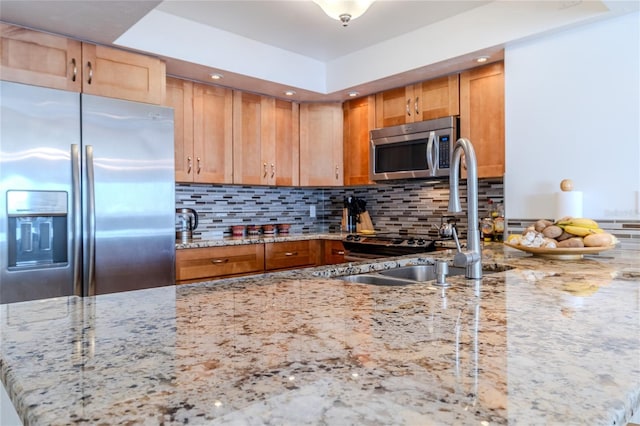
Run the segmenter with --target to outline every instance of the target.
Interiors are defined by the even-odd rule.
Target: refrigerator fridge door
[[[0,303],[4,303],[69,295],[80,292],[80,282],[74,287],[74,269],[80,272],[80,244],[74,244],[74,232],[79,232],[79,217],[74,216],[74,202],[80,203],[80,194],[73,194],[72,170],[79,168],[79,155],[75,156],[76,166],[72,168],[73,150],[79,154],[80,134],[80,94],[1,81],[0,87]]]
[[[84,258],[84,295],[91,295],[175,284],[175,195],[174,172],[173,109],[120,100],[82,95],[82,160],[84,236],[83,244]]]

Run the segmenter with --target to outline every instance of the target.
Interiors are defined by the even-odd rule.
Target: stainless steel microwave
[[[458,136],[459,118],[454,116],[372,130],[370,134],[370,179],[374,181],[417,178],[437,178],[448,177],[453,149]]]

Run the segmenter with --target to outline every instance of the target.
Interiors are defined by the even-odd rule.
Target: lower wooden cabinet
[[[297,268],[315,266],[320,264],[322,260],[322,253],[320,244],[320,240],[305,240],[301,241],[294,241],[270,243],[265,243],[265,269],[269,271],[272,270]]]
[[[193,248],[176,250],[176,284],[183,284],[207,280],[263,273],[267,271],[271,271],[311,267],[326,264],[333,264],[344,263],[344,248],[341,241],[333,240],[302,240],[280,242],[198,248]]]
[[[323,240],[323,264],[327,265],[343,263],[346,261],[344,259],[345,251],[342,241],[336,240]]]
[[[264,250],[265,246],[261,244],[249,244],[245,245],[238,245],[176,250],[176,283],[185,283],[213,278],[219,278],[263,272],[265,263]]]

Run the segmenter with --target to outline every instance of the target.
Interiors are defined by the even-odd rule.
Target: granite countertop
[[[348,234],[342,233],[293,233],[289,234],[280,234],[266,235],[262,234],[253,236],[249,235],[241,237],[205,238],[196,238],[187,242],[176,242],[176,249],[202,248],[207,247],[254,244],[291,241],[310,240],[320,239],[331,240],[340,240]]]
[[[499,244],[487,244],[483,251],[483,265],[496,270],[510,269],[486,275],[478,282],[449,276],[450,288],[435,287],[428,283],[394,287],[355,284],[331,278],[337,275],[451,258],[451,252],[438,252],[427,258],[406,256],[373,263],[349,264],[83,298],[74,297],[1,305],[0,376],[25,424],[42,425],[69,424],[415,424],[560,424],[567,425],[624,424],[640,406],[640,252],[614,250],[580,260],[552,260],[537,258]]]

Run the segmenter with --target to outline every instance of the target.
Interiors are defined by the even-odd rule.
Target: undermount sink
[[[377,272],[381,275],[398,278],[421,282],[435,280],[436,278],[435,267],[432,265],[416,265],[412,266],[409,266]],[[465,275],[465,268],[455,267],[448,267],[448,276]]]
[[[385,286],[404,286],[423,282],[436,281],[435,265],[413,265],[398,268],[369,273],[337,277],[337,279],[350,282],[365,284]],[[466,269],[462,267],[457,267],[449,266],[447,276],[457,276],[465,274]],[[491,274],[497,272],[501,270],[485,270],[483,274]]]

